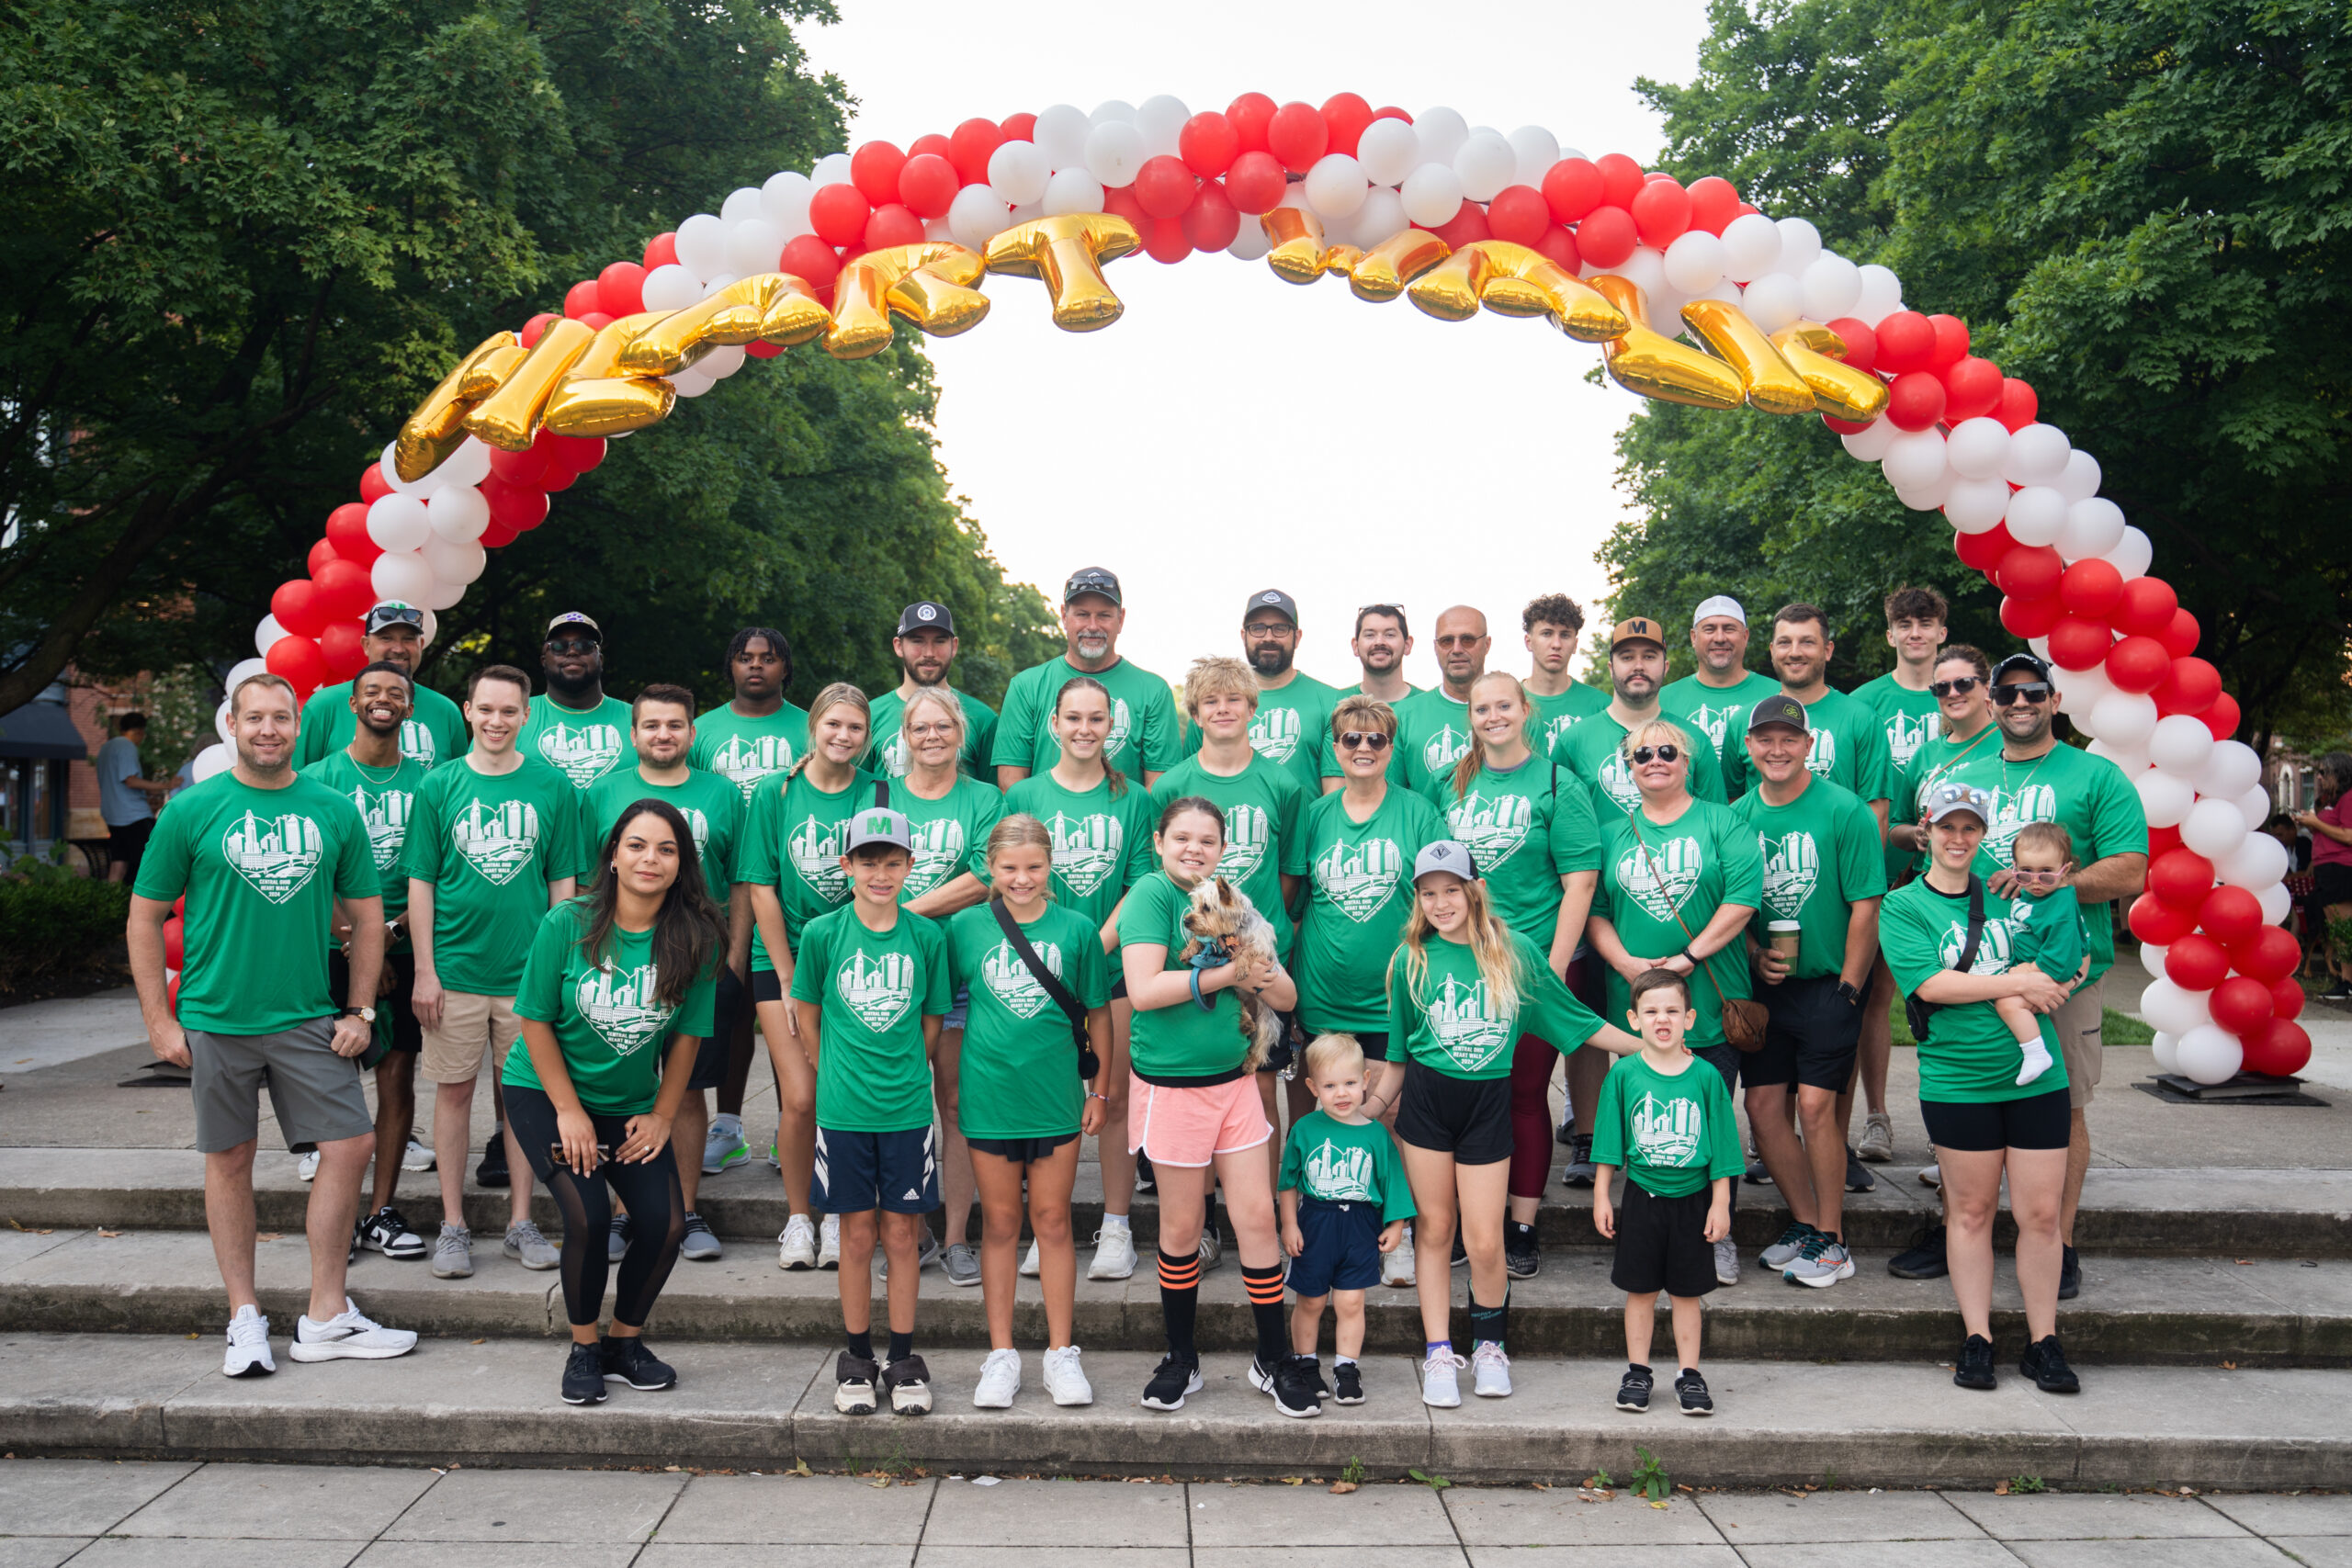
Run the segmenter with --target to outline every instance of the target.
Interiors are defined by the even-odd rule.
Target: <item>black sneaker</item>
[[[1946,1227],[1940,1223],[1931,1223],[1924,1227],[1912,1246],[1889,1260],[1887,1267],[1890,1274],[1900,1279],[1921,1280],[1945,1278],[1949,1272],[1946,1256]]]
[[[1466,1268],[1468,1264],[1464,1241],[1459,1226],[1459,1217],[1457,1213],[1455,1233],[1453,1238],[1449,1267],[1456,1269]]]
[[[2352,1004],[2352,985],[2338,976],[2326,989],[2312,995],[2313,1000],[2338,1005]]]
[[[1534,1225],[1507,1221],[1504,1253],[1507,1273],[1512,1279],[1532,1278],[1540,1272],[1543,1263]]]
[[[374,1249],[393,1259],[413,1259],[424,1257],[428,1249],[423,1238],[412,1231],[396,1208],[388,1205],[358,1221],[356,1239],[360,1246]]]
[[[1278,1413],[1290,1418],[1309,1418],[1321,1415],[1321,1405],[1316,1395],[1316,1387],[1319,1380],[1319,1369],[1316,1358],[1294,1354],[1278,1364],[1272,1380],[1272,1393]],[[1253,1378],[1256,1364],[1253,1360]]]
[[[1774,1185],[1769,1168],[1759,1158],[1748,1164],[1743,1174],[1743,1179],[1749,1183],[1766,1186]]]
[[[494,1130],[486,1146],[484,1154],[475,1171],[475,1180],[483,1188],[506,1189],[511,1183],[503,1128]]]
[[[1308,1354],[1305,1359],[1306,1363],[1305,1371],[1309,1380],[1315,1395],[1319,1403],[1332,1396],[1332,1389],[1323,1377],[1319,1358]]]
[[[619,1264],[623,1259],[630,1238],[631,1227],[629,1215],[616,1213],[610,1221],[607,1248],[609,1264]]]
[[[1336,1403],[1344,1405],[1361,1404],[1365,1402],[1359,1364],[1353,1360],[1338,1363],[1333,1370],[1332,1380],[1336,1389],[1332,1396]]]
[[[1618,1409],[1634,1412],[1646,1412],[1654,1384],[1653,1371],[1645,1364],[1630,1363],[1622,1380],[1615,1398]]]
[[[606,1337],[603,1342],[603,1374],[606,1379],[623,1382],[635,1389],[648,1391],[673,1388],[678,1379],[673,1369],[652,1356],[640,1337]]]
[[[1188,1394],[1198,1392],[1204,1387],[1196,1359],[1183,1358],[1170,1352],[1159,1363],[1141,1397],[1143,1407],[1162,1411],[1174,1411],[1182,1408]]]
[[[1848,1193],[1862,1193],[1874,1190],[1877,1185],[1876,1178],[1860,1161],[1853,1146],[1849,1144],[1846,1147],[1846,1165],[1845,1184]]]
[[[2019,1364],[2021,1373],[2033,1381],[2038,1388],[2043,1393],[2070,1394],[2081,1392],[2079,1379],[2068,1364],[2057,1337],[2053,1334],[2028,1347]]]
[[[1591,1158],[1592,1135],[1585,1134],[1572,1134],[1568,1140],[1570,1154],[1563,1177],[1563,1185],[1571,1188],[1590,1188],[1595,1181],[1596,1168]]]
[[[1573,1119],[1561,1122],[1555,1130],[1555,1142],[1564,1146],[1570,1145],[1575,1135]]]
[[[918,1416],[927,1414],[932,1410],[932,1394],[929,1383],[927,1365],[921,1355],[911,1354],[889,1364],[883,1371],[882,1382],[888,1394],[893,1412],[902,1416]]]
[[[837,1386],[834,1404],[837,1412],[847,1415],[872,1415],[876,1408],[876,1384],[880,1375],[880,1368],[871,1358],[860,1358],[845,1349],[838,1355],[836,1368]]]
[[[561,1383],[561,1397],[567,1404],[581,1404],[602,1403],[605,1398],[604,1351],[600,1344],[582,1344],[575,1342],[571,1347]]]
[[[1156,1174],[1148,1156],[1139,1150],[1136,1154],[1136,1189],[1138,1192],[1156,1192]]]
[[[1952,1381],[1956,1386],[1979,1391],[1989,1391],[1996,1388],[1992,1343],[1982,1336],[1970,1335],[1962,1347],[1955,1363]]]
[[[1685,1416],[1701,1417],[1711,1416],[1715,1409],[1703,1376],[1695,1369],[1685,1368],[1674,1382],[1680,1410]]]
[[[2057,1299],[2064,1301],[2076,1298],[2080,1292],[2081,1281],[2081,1270],[2078,1253],[2073,1246],[2064,1246],[2062,1249],[2062,1267]]]

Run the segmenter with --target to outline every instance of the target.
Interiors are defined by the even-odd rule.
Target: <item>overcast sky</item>
[[[1333,276],[1304,289],[1280,281],[1264,264],[1202,254],[1168,267],[1138,254],[1106,271],[1127,312],[1108,330],[1076,335],[1052,327],[1042,285],[991,277],[992,314],[966,336],[929,342],[943,389],[938,428],[946,471],[1012,576],[1057,591],[1072,567],[1102,563],[1121,573],[1130,614],[1123,650],[1143,667],[1179,680],[1193,656],[1236,652],[1245,595],[1272,585],[1296,595],[1306,622],[1301,667],[1338,684],[1355,673],[1345,642],[1355,605],[1377,599],[1405,603],[1418,640],[1409,677],[1434,682],[1428,622],[1456,601],[1486,609],[1498,637],[1496,664],[1523,671],[1518,611],[1533,593],[1561,590],[1588,604],[1607,587],[1595,554],[1620,513],[1611,441],[1636,401],[1622,389],[1585,384],[1600,353],[1539,321],[1485,315],[1458,325],[1426,317],[1407,300],[1368,306]],[[966,118],[1172,93],[1197,112],[1250,91],[1317,103],[1341,90],[1412,111],[1441,104],[1503,131],[1536,123],[1587,156],[1620,151],[1647,162],[1660,145],[1657,123],[1631,90],[1635,76],[1688,81],[1704,29],[1703,0],[1461,9],[1422,4],[1297,9],[1201,0],[1183,6],[1035,4],[1004,0],[980,8],[839,0],[842,22],[801,30],[816,67],[838,73],[858,100],[852,141],[878,135],[900,145]]]

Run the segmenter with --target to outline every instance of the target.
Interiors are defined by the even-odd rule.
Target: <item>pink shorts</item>
[[[1172,1087],[1153,1085],[1131,1074],[1127,1120],[1130,1153],[1141,1150],[1156,1167],[1206,1168],[1216,1156],[1261,1146],[1272,1136],[1255,1082],[1247,1074],[1227,1083],[1206,1087]]]

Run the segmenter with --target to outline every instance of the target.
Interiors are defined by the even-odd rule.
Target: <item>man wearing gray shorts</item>
[[[261,1089],[266,1084],[279,1133],[288,1145],[316,1144],[321,1156],[304,1222],[311,1257],[311,1299],[289,1349],[295,1359],[386,1359],[413,1349],[416,1334],[380,1327],[356,1310],[345,1292],[359,1188],[375,1140],[356,1060],[368,1043],[384,942],[379,888],[366,826],[351,800],[291,768],[298,728],[296,693],[281,677],[260,674],[238,682],[229,703],[236,765],[176,795],[157,825],[135,882],[126,937],[151,1047],[162,1060],[192,1068],[198,1147],[205,1154],[207,1223],[231,1306],[224,1374],[253,1377],[276,1370],[254,1290],[255,1212],[252,1183]],[[347,1004],[338,1009],[328,987],[328,931],[338,900],[353,924]],[[175,1003],[165,976],[164,926],[184,897],[184,965]]]

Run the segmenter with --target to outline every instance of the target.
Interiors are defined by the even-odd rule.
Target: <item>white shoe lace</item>
[[[228,1338],[232,1346],[249,1348],[258,1345],[266,1347],[268,1337],[268,1318],[257,1314],[252,1317],[233,1319],[228,1325]]]
[[[1464,1357],[1448,1349],[1432,1354],[1426,1359],[1424,1364],[1424,1375],[1433,1375],[1442,1371],[1455,1371],[1465,1367],[1469,1364]]]
[[[1508,1371],[1510,1359],[1500,1345],[1491,1342],[1481,1342],[1474,1348],[1473,1361],[1482,1371],[1491,1368],[1498,1368]]]

